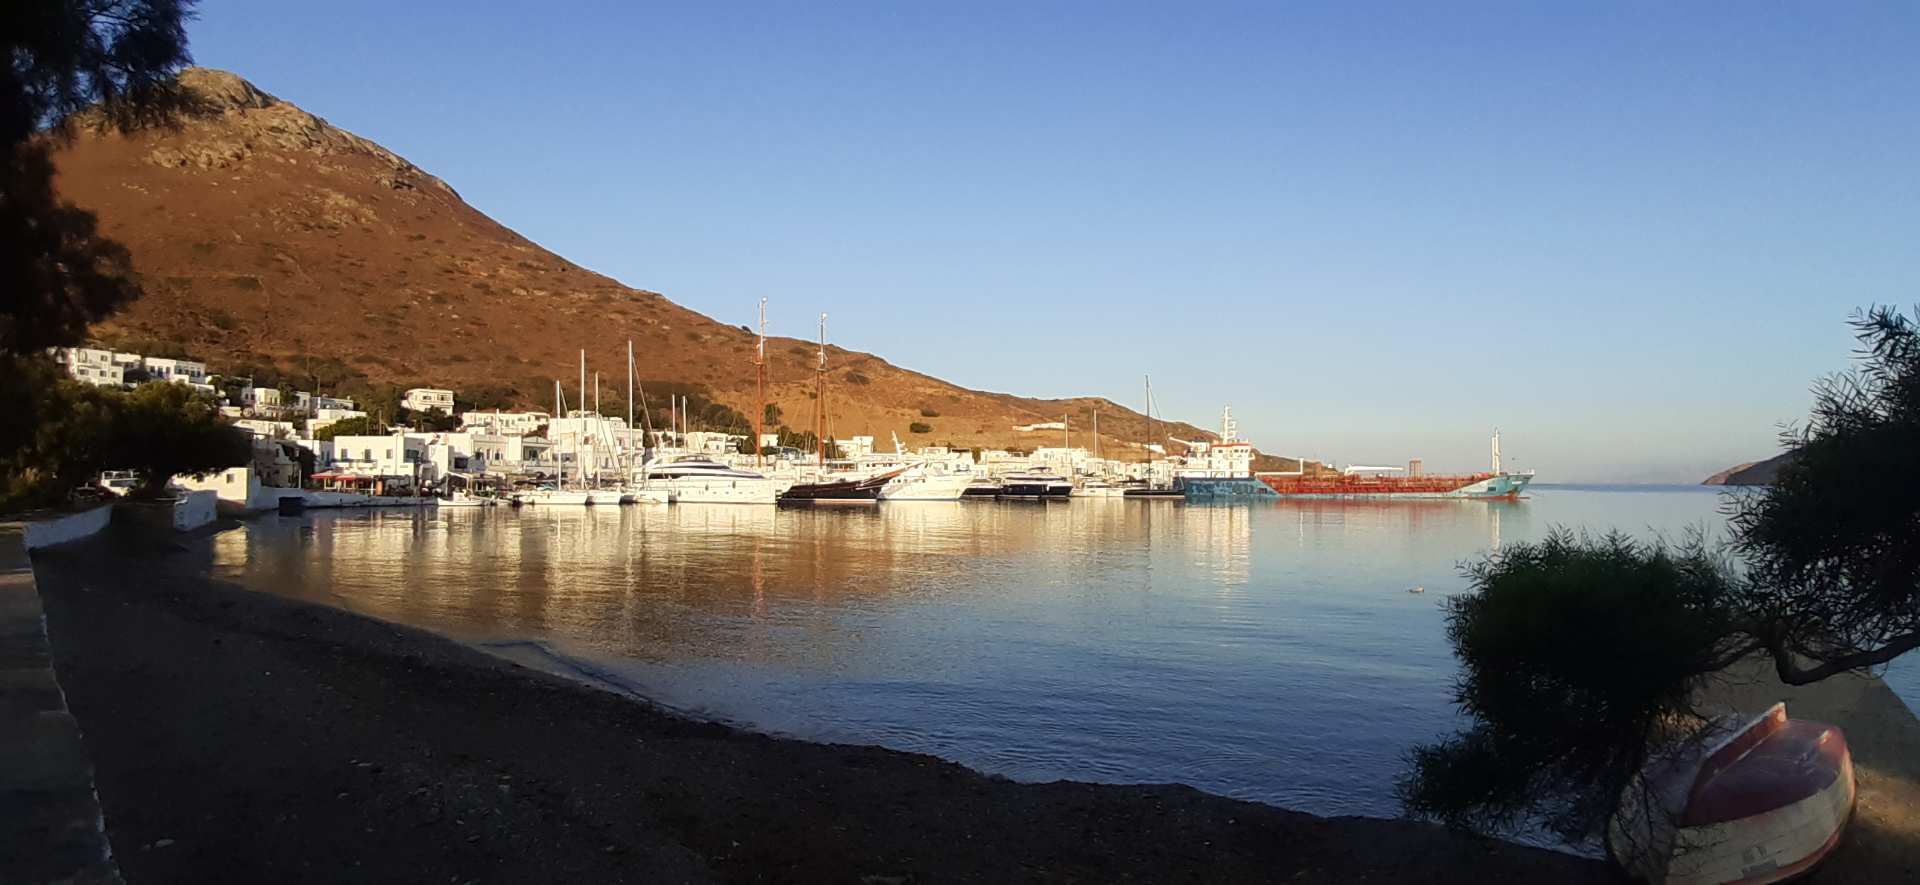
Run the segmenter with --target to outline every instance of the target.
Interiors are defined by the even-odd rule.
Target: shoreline
[[[1403,881],[1609,881],[1609,870],[1596,861],[1401,820],[1328,818],[1207,794],[1187,786],[1016,782],[915,753],[768,736],[677,716],[632,697],[531,668],[443,637],[340,610],[228,586],[165,560],[186,549],[169,539],[117,528],[94,540],[43,553],[36,561],[60,678],[84,731],[115,856],[129,881],[754,881]]]

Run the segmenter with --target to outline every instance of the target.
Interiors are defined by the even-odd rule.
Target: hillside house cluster
[[[98,386],[125,386],[145,380],[162,380],[186,384],[208,393],[214,392],[204,363],[186,359],[147,357],[134,353],[82,347],[55,348],[51,353],[74,380]]]

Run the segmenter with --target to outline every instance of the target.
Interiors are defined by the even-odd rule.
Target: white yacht
[[[677,503],[726,503],[771,504],[776,502],[782,489],[775,480],[757,472],[730,467],[705,456],[691,455],[663,463],[649,464],[644,471],[646,489],[667,491]]]
[[[975,478],[971,473],[951,470],[946,463],[928,463],[913,468],[890,481],[881,489],[880,496],[881,501],[943,501],[958,500]]]

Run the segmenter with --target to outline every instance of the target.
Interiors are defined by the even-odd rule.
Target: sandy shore
[[[523,668],[429,634],[195,577],[177,545],[118,534],[41,555],[36,564],[62,684],[85,734],[114,851],[129,882],[293,881],[534,882],[813,881],[867,883],[974,881],[1600,882],[1608,877],[1599,863],[1407,822],[1319,817],[1213,796],[1179,785],[1018,784],[925,756],[880,749],[777,739],[679,718],[630,699]]]

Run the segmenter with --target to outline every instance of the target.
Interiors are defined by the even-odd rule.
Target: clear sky
[[[1693,481],[1722,466],[1773,454],[1778,423],[1804,415],[1809,382],[1849,360],[1848,312],[1861,304],[1920,302],[1920,3],[1812,3],[1400,3],[639,3],[303,2],[205,0],[190,34],[195,56],[406,155],[498,220],[576,262],[729,322],[748,322],[763,295],[776,333],[806,336],[824,309],[834,341],[972,387],[1044,396],[1098,394],[1134,405],[1147,372],[1165,414],[1211,427],[1231,403],[1245,435],[1268,451],[1374,464],[1421,456],[1432,469],[1483,465],[1488,429],[1500,425],[1510,463],[1540,469],[1543,481]]]

